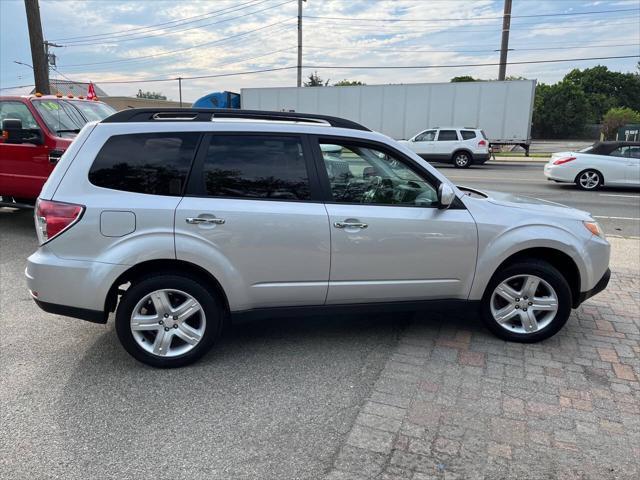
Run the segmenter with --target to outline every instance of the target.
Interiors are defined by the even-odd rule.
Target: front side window
[[[301,141],[298,137],[254,135],[215,135],[211,139],[202,168],[204,187],[207,195],[218,197],[294,200],[310,200],[310,185]]]
[[[438,137],[438,141],[456,141],[458,140],[457,133],[455,130],[440,130],[439,133]]]
[[[640,159],[640,146],[630,146],[629,149],[629,156],[632,158]]]
[[[28,107],[24,104],[20,102],[4,101],[0,103],[0,123],[6,119],[14,119],[21,120],[23,129],[39,129],[39,127]]]
[[[345,143],[321,142],[320,146],[331,189],[333,200],[339,203],[347,203],[416,206],[437,206],[437,196],[436,189],[416,172],[402,161],[377,149]]]
[[[200,135],[196,132],[181,132],[179,133],[153,133],[118,135],[109,138],[98,154],[89,172],[89,179],[93,185],[111,189],[139,193],[161,195],[181,195],[188,175]]]
[[[460,131],[463,140],[468,140],[476,138],[476,134],[474,131],[468,130],[461,130],[461,133]]]
[[[422,141],[433,141],[435,140],[436,132],[435,130],[429,130],[424,132],[423,132],[415,137],[415,142]]]

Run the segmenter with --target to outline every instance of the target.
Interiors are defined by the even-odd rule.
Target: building
[[[51,94],[55,94],[59,93],[65,96],[69,95],[78,96],[86,96],[88,92],[89,82],[79,82],[57,79],[51,79],[49,83],[50,85],[50,90]],[[94,83],[95,92],[98,98],[108,96],[108,94],[97,85]],[[31,94],[36,93],[35,87],[30,93]]]

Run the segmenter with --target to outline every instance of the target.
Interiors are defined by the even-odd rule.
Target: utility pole
[[[508,48],[511,14],[512,0],[505,0],[504,3],[503,26],[502,31],[502,38],[501,43],[500,58],[499,73],[498,80],[505,80],[506,71]]]
[[[298,0],[298,39],[297,62],[297,87],[302,87],[302,5],[304,0]]]
[[[25,4],[29,34],[34,76],[35,90],[43,94],[50,94],[48,61],[45,50],[45,45],[43,39],[40,15],[38,0],[24,0]]]
[[[182,95],[182,77],[178,77],[179,87],[179,106],[181,107],[183,106]]]

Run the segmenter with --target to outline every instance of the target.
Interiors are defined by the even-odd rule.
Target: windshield
[[[68,102],[78,109],[85,118],[89,121],[100,121],[116,112],[116,110],[104,103],[84,101],[74,101],[72,100]]]
[[[111,107],[101,103],[97,103],[78,101],[72,101],[60,99],[52,100],[34,100],[33,104],[44,120],[48,128],[58,136],[67,138],[75,136],[88,121],[101,120],[115,112]]]

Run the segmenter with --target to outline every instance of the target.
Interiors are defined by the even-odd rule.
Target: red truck
[[[34,204],[45,182],[63,153],[71,144],[73,140],[83,126],[90,121],[99,121],[112,114],[116,111],[103,102],[70,96],[37,94],[26,96],[0,96],[0,123],[2,130],[0,141],[0,206],[28,207]]]

